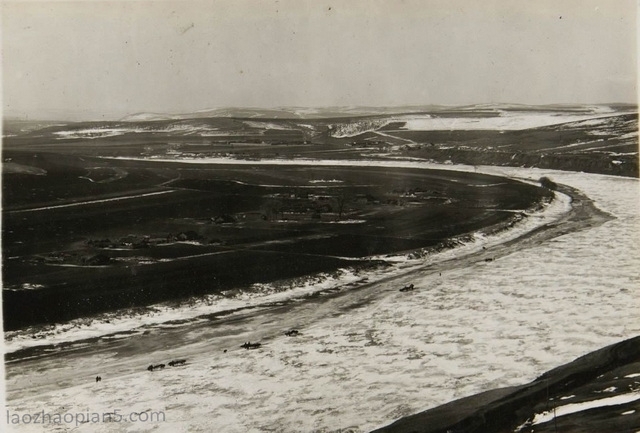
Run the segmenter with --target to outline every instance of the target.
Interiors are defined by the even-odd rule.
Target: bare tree
[[[558,186],[554,181],[547,177],[541,177],[539,180],[541,186],[550,190],[556,190]]]
[[[350,195],[347,190],[341,189],[339,194],[334,197],[335,205],[338,215],[338,220],[341,220],[347,204],[350,200]]]

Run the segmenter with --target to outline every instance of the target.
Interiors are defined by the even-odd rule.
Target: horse
[[[400,289],[400,292],[405,292],[414,290],[414,285],[412,284],[409,285],[404,287]]]
[[[147,369],[149,371],[153,371],[157,369],[163,369],[165,368],[165,364],[158,364],[156,365],[149,365]]]
[[[240,347],[247,349],[247,350],[252,349],[256,349],[260,347],[261,347],[261,343],[256,343],[246,342]]]

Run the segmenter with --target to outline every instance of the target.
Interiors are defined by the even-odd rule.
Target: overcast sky
[[[336,106],[380,106],[506,102],[531,104],[633,102],[637,99],[636,0],[415,0],[336,0],[218,0],[212,1],[2,2],[2,70],[4,115],[36,118],[111,119],[138,112],[184,112],[221,107]]]

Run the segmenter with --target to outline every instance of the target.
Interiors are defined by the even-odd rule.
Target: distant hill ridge
[[[269,119],[311,119],[334,118],[349,116],[361,116],[394,115],[416,113],[424,113],[462,110],[460,111],[481,110],[498,112],[503,111],[550,111],[560,110],[579,113],[604,113],[637,109],[637,105],[633,104],[614,103],[606,104],[563,104],[541,105],[505,104],[477,104],[457,106],[427,105],[414,105],[387,107],[355,106],[343,106],[318,108],[300,107],[263,108],[237,107],[207,109],[193,112],[172,114],[160,113],[136,113],[124,117],[119,121],[148,121],[219,117]]]

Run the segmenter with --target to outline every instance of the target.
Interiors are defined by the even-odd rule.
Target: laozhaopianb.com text
[[[165,413],[161,411],[124,412],[118,409],[110,412],[83,412],[49,413],[44,411],[19,413],[6,410],[6,420],[8,425],[32,424],[69,425],[73,424],[77,426],[83,424],[89,423],[93,424],[104,423],[158,423],[166,421]]]

